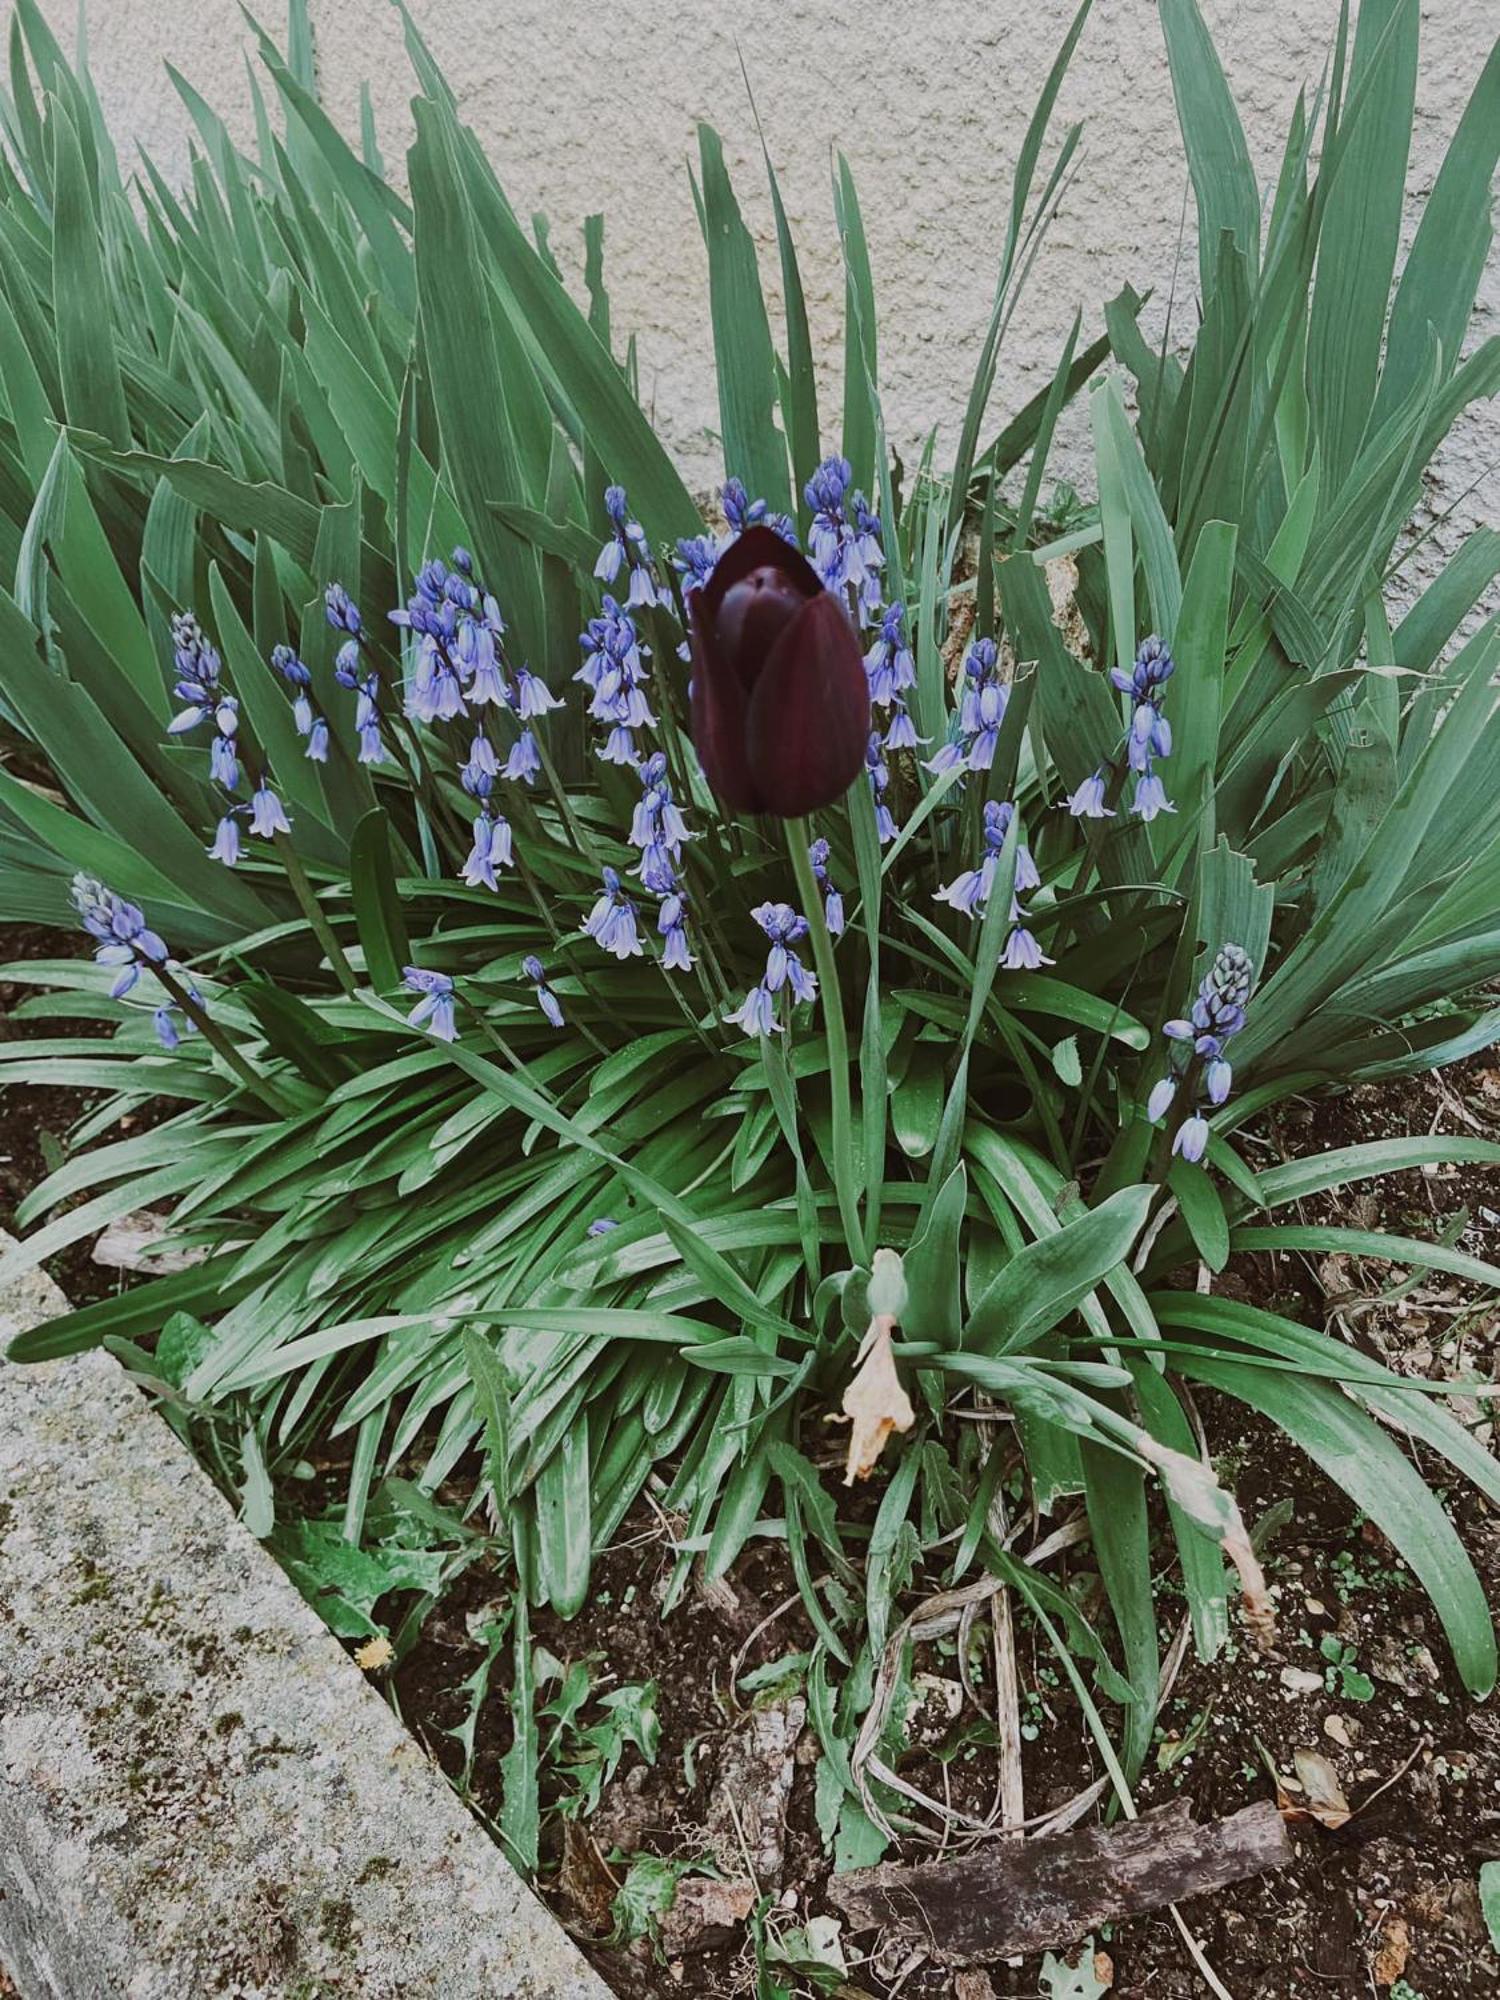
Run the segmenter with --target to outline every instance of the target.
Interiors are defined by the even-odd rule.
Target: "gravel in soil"
[[[1242,1630],[1213,1664],[1187,1654],[1166,1701],[1136,1797],[1143,1808],[1183,1795],[1205,1820],[1277,1793],[1295,1810],[1295,1752],[1327,1759],[1353,1812],[1339,1830],[1294,1818],[1294,1865],[1181,1909],[1208,1962],[1237,2000],[1475,1999],[1500,1993],[1500,1960],[1489,1947],[1475,1884],[1483,1861],[1500,1857],[1500,1717],[1463,1693],[1427,1597],[1383,1536],[1270,1427],[1227,1400],[1204,1394],[1199,1405],[1216,1465],[1237,1492],[1246,1519],[1270,1531],[1264,1554],[1280,1622],[1276,1654],[1263,1657]],[[723,1588],[691,1590],[666,1618],[659,1607],[673,1565],[667,1523],[639,1513],[599,1561],[588,1607],[567,1625],[542,1614],[534,1636],[561,1662],[591,1661],[597,1691],[654,1681],[662,1735],[654,1765],[628,1749],[592,1818],[546,1821],[541,1888],[622,1996],[755,1994],[757,1970],[745,1926],[722,1932],[711,1950],[669,1956],[642,1939],[622,1951],[608,1944],[613,1888],[643,1854],[688,1865],[711,1851],[719,1760],[749,1705],[782,1697],[786,1687],[746,1691],[743,1679],[812,1643],[781,1546],[753,1541]],[[1368,1260],[1259,1254],[1236,1257],[1215,1287],[1324,1325],[1405,1374],[1497,1373],[1497,1315],[1469,1286],[1434,1275],[1414,1280]],[[1412,1130],[1500,1130],[1500,1074],[1478,1061],[1451,1076],[1350,1094],[1294,1113],[1262,1135],[1263,1161]],[[1468,1167],[1405,1173],[1305,1204],[1300,1217],[1431,1237],[1466,1209],[1462,1247],[1493,1260],[1500,1252],[1500,1174]],[[992,1731],[963,1696],[952,1639],[919,1648],[913,1666],[929,1699],[900,1776],[949,1805],[985,1818],[997,1797]],[[463,1683],[481,1652],[467,1629],[497,1580],[472,1569],[396,1672],[394,1692],[410,1725],[451,1773],[462,1769]],[[1037,1632],[1017,1624],[1027,1814],[1060,1806],[1100,1774],[1081,1713]],[[1004,2000],[1041,1991],[1036,1959],[957,1978],[891,1937],[844,1935],[847,1992],[887,2000]],[[1095,1937],[1096,1969],[1118,1995],[1187,2000],[1207,1990],[1168,1911]],[[815,1748],[806,1732],[795,1751],[782,1874],[766,1922],[773,1935],[833,1913],[825,1892],[830,1868],[813,1816]],[[1424,1474],[1443,1491],[1493,1601],[1500,1605],[1500,1521],[1420,1452]],[[499,1763],[511,1741],[504,1654],[478,1721],[473,1804],[492,1820],[500,1808]],[[1048,1573],[1085,1598],[1099,1590],[1086,1545],[1053,1562]],[[1182,1601],[1169,1570],[1157,1589],[1164,1642],[1181,1626]],[[929,1859],[935,1849],[909,1845],[886,1858]]]

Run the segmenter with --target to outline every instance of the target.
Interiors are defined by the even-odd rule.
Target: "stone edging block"
[[[550,1914],[527,1890],[401,1724],[110,1356],[99,1353],[30,1368],[0,1362],[0,1957],[26,2000],[428,2000],[609,2000],[609,1992]],[[0,1298],[0,1358],[16,1332],[66,1308],[60,1291],[38,1275]]]

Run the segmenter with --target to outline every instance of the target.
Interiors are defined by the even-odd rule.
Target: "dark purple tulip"
[[[715,795],[733,810],[796,818],[841,798],[863,767],[871,722],[868,683],[858,638],[843,605],[821,585],[808,561],[769,527],[754,526],[738,537],[719,559],[708,583],[688,597],[693,667],[692,732],[699,758]]]

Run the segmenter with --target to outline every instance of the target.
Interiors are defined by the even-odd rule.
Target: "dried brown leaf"
[[[1382,1928],[1379,1946],[1371,1967],[1371,1974],[1378,1988],[1391,1988],[1404,1975],[1409,1955],[1410,1935],[1406,1922],[1398,1916],[1389,1916]]]
[[[857,1370],[844,1392],[841,1408],[851,1424],[846,1463],[845,1485],[870,1476],[892,1431],[910,1430],[916,1414],[900,1380],[891,1348],[896,1321],[890,1315],[877,1315],[871,1322],[861,1346]]]
[[[1293,1801],[1282,1788],[1278,1801],[1284,1816],[1293,1820],[1311,1819],[1333,1832],[1344,1826],[1353,1815],[1333,1763],[1322,1752],[1307,1748],[1299,1748],[1293,1752],[1293,1762],[1303,1795],[1301,1801]]]

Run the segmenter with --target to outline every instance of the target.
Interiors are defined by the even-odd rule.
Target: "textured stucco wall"
[[[953,440],[989,307],[1013,163],[1029,111],[1072,12],[1072,0],[788,0],[744,9],[702,0],[409,0],[520,212],[547,210],[566,269],[581,268],[581,218],[593,209],[607,214],[606,266],[618,329],[639,334],[643,391],[686,472],[703,487],[717,474],[705,266],[687,175],[700,117],[718,125],[746,215],[765,246],[768,285],[776,274],[769,202],[740,64],[748,71],[800,245],[829,410],[836,409],[843,288],[828,184],[831,143],[849,153],[861,192],[881,310],[881,373],[891,437],[906,450],[934,423]],[[1178,250],[1186,179],[1159,27],[1151,0],[1098,0],[1061,97],[1055,131],[1084,118],[1083,156],[1002,361],[994,414],[1004,417],[1047,379],[1075,307],[1097,331],[1097,305],[1127,280],[1166,299]],[[187,121],[160,67],[166,56],[248,137],[247,34],[236,0],[88,0],[96,78],[115,131],[179,174],[187,157]],[[1338,0],[1204,0],[1264,180],[1270,181],[1296,88],[1318,83]],[[396,11],[383,0],[311,0],[323,87],[332,109],[353,125],[361,79],[370,78],[386,158],[398,163],[408,138],[410,81]],[[1411,188],[1425,193],[1500,19],[1494,0],[1426,0]],[[1494,407],[1467,420],[1442,462],[1440,492],[1454,498],[1500,455],[1500,417]],[[1487,275],[1481,332],[1500,327],[1500,258]],[[62,36],[71,36],[76,0],[41,0]],[[1460,503],[1462,522],[1484,514],[1483,492]]]

